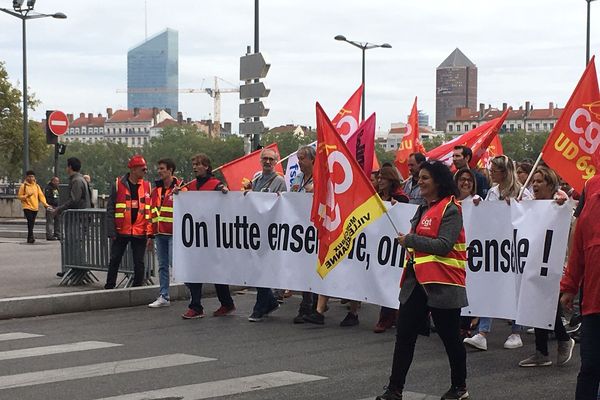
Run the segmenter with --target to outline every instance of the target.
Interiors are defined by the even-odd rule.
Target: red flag
[[[470,168],[475,167],[492,141],[497,135],[508,114],[508,108],[501,116],[485,123],[474,129],[465,133],[458,137],[433,149],[425,154],[428,159],[436,159],[444,162],[448,165],[452,165],[452,159],[454,147],[462,145],[471,148],[473,156],[470,162]]]
[[[492,158],[496,156],[504,154],[503,147],[500,139],[500,135],[496,135],[486,150],[477,164],[477,168],[487,168]]]
[[[403,136],[396,153],[394,162],[403,177],[409,177],[409,172],[407,162],[410,154],[417,152],[425,153],[425,150],[421,142],[418,121],[417,98],[416,96],[408,120],[406,127],[406,132]]]
[[[583,190],[585,182],[596,174],[596,170],[600,165],[600,94],[595,66],[594,57],[592,57],[564,110],[547,140],[542,152],[542,159],[579,193]]]
[[[252,180],[256,173],[261,171],[262,169],[260,165],[260,154],[262,150],[258,150],[223,165],[220,169],[231,191],[241,191],[248,182]],[[273,150],[279,155],[277,143],[274,143],[264,147]],[[276,172],[283,176],[283,172],[281,163],[278,163],[275,167]]]
[[[346,145],[352,156],[355,158],[359,165],[363,170],[366,176],[370,176],[373,169],[375,152],[375,135],[376,117],[374,112],[368,119],[362,122],[355,133],[347,140]]]
[[[362,95],[363,91],[362,83],[359,88],[355,92],[349,99],[340,111],[336,115],[331,122],[335,127],[337,131],[345,142],[346,142],[351,135],[358,129]]]
[[[385,206],[358,164],[352,156],[343,141],[319,104],[316,105],[317,121],[317,151],[313,174],[314,178],[314,193],[311,214],[311,219],[318,232],[319,245],[318,250],[317,272],[323,278],[345,258],[352,249],[354,239],[366,225],[375,220],[385,212]]]

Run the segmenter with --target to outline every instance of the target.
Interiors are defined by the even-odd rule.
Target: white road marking
[[[39,337],[41,337],[45,335],[33,334],[26,333],[20,332],[14,332],[10,333],[6,333],[0,334],[0,341],[5,341],[30,338]]]
[[[168,355],[101,363],[60,369],[48,370],[12,375],[0,376],[0,389],[6,389],[67,381],[71,380],[103,376],[132,372],[166,368],[168,367],[192,364],[211,361],[215,361],[216,359],[184,354],[172,354]]]
[[[305,374],[288,371],[281,371],[279,372],[269,373],[244,377],[221,380],[189,385],[129,394],[100,399],[98,400],[148,400],[153,399],[176,398],[182,400],[198,400],[224,396],[229,396],[237,394],[273,388],[327,379],[326,377]]]
[[[93,341],[87,341],[83,342],[79,342],[66,344],[29,348],[5,351],[0,351],[0,361],[7,360],[31,357],[65,353],[98,349],[121,346],[121,344]]]

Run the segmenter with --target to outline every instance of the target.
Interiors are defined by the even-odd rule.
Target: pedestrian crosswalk
[[[218,362],[218,359],[188,354],[176,353],[143,358],[127,359],[62,368],[50,369],[0,376],[0,398],[5,398],[3,394],[8,390],[48,384],[121,374],[146,371],[204,363]],[[177,398],[183,400],[199,400],[271,389],[327,379],[326,377],[307,374],[291,371],[279,371],[269,373],[169,387],[160,389],[108,397],[99,400],[129,400]],[[47,346],[36,346],[11,350],[0,351],[0,361],[65,354],[94,350],[116,348],[124,345],[117,343],[94,341],[83,341]],[[45,335],[20,332],[0,333],[0,342],[7,342],[13,340],[41,338]],[[19,346],[24,341],[19,341]]]
[[[218,359],[189,354],[176,353],[149,357],[117,360],[63,368],[50,369],[0,376],[0,398],[6,398],[6,390],[31,387],[53,383],[60,383],[91,378],[111,376],[121,374],[157,370],[165,368],[217,363]],[[125,389],[115,388],[117,393],[125,393],[121,395],[97,398],[95,400],[139,400],[162,399],[198,400],[243,394],[326,380],[327,377],[291,371],[277,371],[268,373],[176,386],[170,386],[166,383],[164,388],[127,394]],[[44,346],[36,346],[12,350],[0,351],[0,361],[15,360],[52,355],[69,354],[76,355],[80,352],[104,349],[118,348],[124,344],[96,341],[82,341],[72,343]],[[18,332],[0,333],[0,342],[8,342],[14,340],[20,345],[27,339],[43,338],[41,334]],[[408,400],[430,400],[434,398],[423,394],[406,392],[404,398]]]

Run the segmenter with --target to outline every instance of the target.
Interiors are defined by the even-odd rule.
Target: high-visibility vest
[[[173,187],[178,185],[182,182],[177,178],[173,177],[173,182],[170,187],[166,187],[157,185],[153,190],[151,196],[151,217],[154,234],[159,234],[172,235],[173,215]],[[182,191],[187,190],[182,187]]]
[[[464,229],[462,226],[457,240],[450,252],[444,256],[434,255],[414,250],[414,264],[413,266],[417,280],[421,284],[441,284],[465,287],[466,269],[465,271],[467,257],[466,250],[466,241]],[[414,232],[418,235],[437,239],[442,219],[447,207],[452,203],[456,205],[461,213],[463,209],[453,195],[440,200],[432,205],[422,216]]]
[[[144,236],[152,234],[152,226],[150,220],[151,212],[150,183],[145,180],[138,180],[138,201],[132,201],[129,186],[127,182],[127,175],[116,180],[115,223],[116,232],[120,235],[129,236]],[[132,223],[131,219],[132,209],[138,208],[136,220]]]
[[[188,183],[185,187],[188,191],[208,191],[217,190],[218,188],[222,183],[220,180],[214,177],[210,177],[206,182],[204,182],[202,186],[198,187],[197,184],[197,179],[195,179]]]

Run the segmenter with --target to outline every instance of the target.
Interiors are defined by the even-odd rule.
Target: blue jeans
[[[159,295],[168,300],[169,298],[169,285],[170,279],[169,274],[169,270],[172,263],[172,253],[173,241],[171,235],[166,235],[160,234],[155,236],[155,240],[159,269],[159,278],[160,290]]]
[[[492,318],[484,317],[480,317],[479,320],[479,325],[478,332],[489,333],[491,330],[492,322]],[[511,327],[511,333],[516,334],[520,334],[522,330],[521,326],[514,323],[514,320],[513,323]]]
[[[593,314],[589,315],[584,315],[582,321],[582,330],[580,346],[581,366],[577,379],[576,400],[593,400],[597,398],[600,382],[600,314]]]
[[[253,313],[257,313],[261,315],[266,314],[270,310],[274,308],[278,303],[274,295],[272,290],[269,288],[257,288],[257,296],[255,305],[253,309]]]

